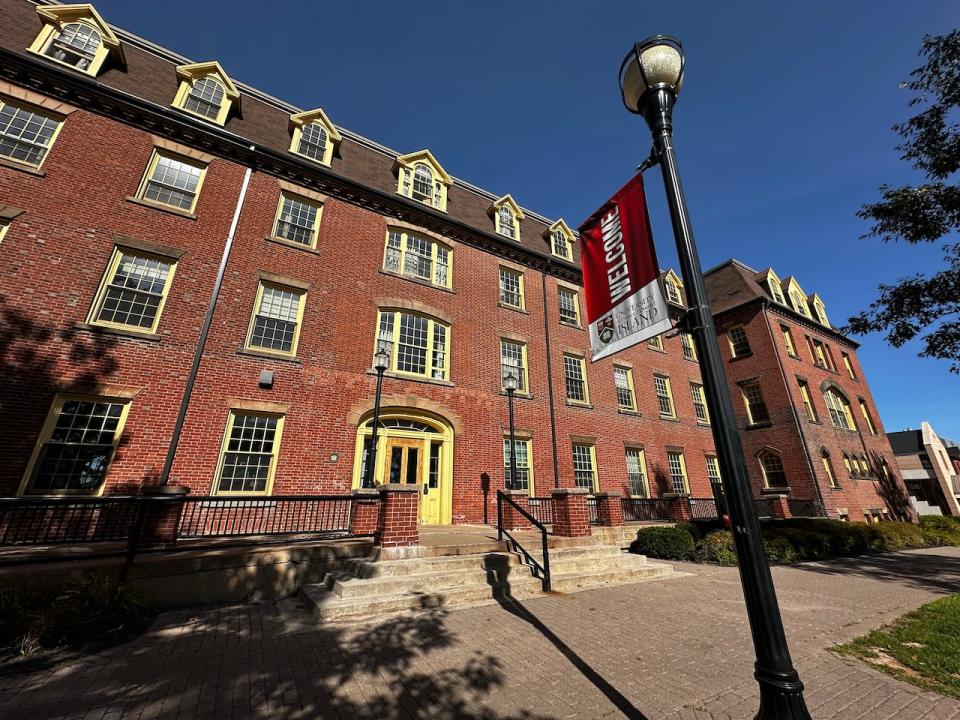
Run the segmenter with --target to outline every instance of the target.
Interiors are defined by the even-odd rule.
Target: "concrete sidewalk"
[[[438,610],[367,625],[317,627],[306,623],[292,602],[162,614],[148,635],[102,654],[33,675],[0,678],[0,717],[18,719],[227,718],[484,718],[749,718],[757,710],[751,646],[736,569],[677,564],[677,568],[695,574],[666,582],[631,585],[455,611]],[[855,637],[945,593],[960,592],[960,549],[914,551],[773,570],[795,661],[808,688],[807,701],[816,719],[960,718],[960,702],[925,692],[824,650],[831,645]]]

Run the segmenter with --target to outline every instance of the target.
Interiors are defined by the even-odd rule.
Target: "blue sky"
[[[877,198],[877,186],[918,181],[897,155],[892,124],[909,116],[907,92],[897,86],[919,62],[917,52],[924,33],[940,34],[960,25],[960,6],[953,0],[915,2],[675,3],[536,1],[503,3],[272,2],[268,14],[263,3],[229,1],[144,3],[99,0],[96,5],[107,20],[198,61],[217,59],[233,77],[305,108],[323,106],[334,122],[404,153],[428,146],[449,172],[498,194],[509,192],[524,206],[576,226],[629,177],[650,146],[644,121],[627,113],[620,102],[617,81],[618,64],[633,41],[659,32],[677,35],[687,48],[687,78],[675,112],[676,145],[704,268],[734,256],[759,270],[771,265],[782,277],[794,273],[807,292],[819,292],[835,325],[870,303],[878,283],[939,267],[940,247],[908,247],[858,239],[868,226],[853,215],[862,204]],[[888,432],[930,421],[940,434],[960,440],[959,377],[950,375],[944,362],[916,358],[917,346],[893,350],[878,336],[865,337],[860,354]],[[662,265],[674,264],[673,240],[657,170],[647,180],[654,232]]]

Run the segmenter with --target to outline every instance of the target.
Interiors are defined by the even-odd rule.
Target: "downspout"
[[[823,512],[827,513],[823,495],[816,472],[810,457],[809,448],[800,417],[792,398],[789,403],[793,417],[799,432],[805,450],[804,454],[812,482],[816,491],[818,501]],[[784,384],[788,399],[792,397],[789,381],[779,353],[776,338],[770,326],[770,320],[768,314],[768,300],[762,300],[762,311],[774,351]]]
[[[541,273],[544,317],[544,328],[547,374],[547,382],[552,449],[553,463],[554,487],[559,488],[558,450],[552,377],[551,347],[547,305],[546,273]]]
[[[160,477],[159,486],[166,486],[168,483],[198,372],[226,269],[236,230],[253,168],[247,167],[244,176],[231,224],[228,233],[209,304],[204,319],[191,367],[184,390],[165,461]]]

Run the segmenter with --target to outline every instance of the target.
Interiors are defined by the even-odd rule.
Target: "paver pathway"
[[[44,672],[0,679],[0,718],[32,719],[211,718],[374,718],[378,720],[423,717],[499,720],[505,718],[749,718],[757,709],[751,647],[736,569],[677,565],[693,576],[536,599],[517,605],[490,605],[447,612],[440,610],[363,626],[317,627],[303,622],[292,601],[163,614],[148,634],[121,647]],[[854,637],[941,595],[960,591],[960,549],[937,549],[773,569],[794,658],[808,688],[807,701],[815,719],[960,719],[960,702],[925,692],[824,649]]]

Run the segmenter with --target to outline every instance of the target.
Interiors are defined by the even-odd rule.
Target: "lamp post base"
[[[810,720],[811,716],[806,706],[803,694],[804,686],[795,670],[789,673],[783,674],[774,672],[755,666],[755,677],[759,683],[760,703],[756,720]]]

